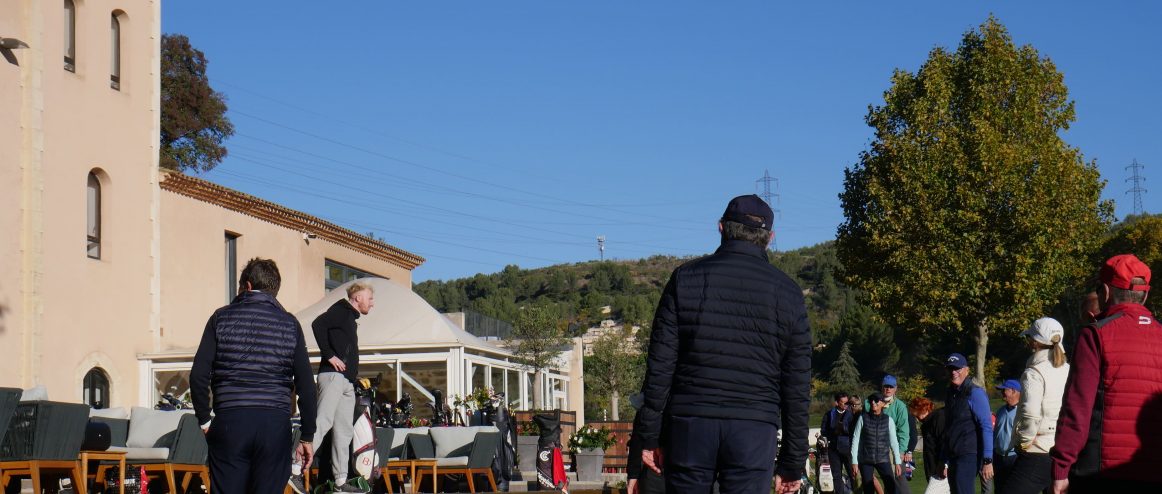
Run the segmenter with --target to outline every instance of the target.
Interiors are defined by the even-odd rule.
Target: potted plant
[[[573,454],[574,462],[578,481],[596,482],[601,480],[601,475],[604,458],[604,450],[617,442],[614,436],[607,428],[596,429],[589,424],[575,431],[569,438],[568,445]]]
[[[517,449],[517,457],[520,471],[525,472],[536,472],[536,460],[538,449],[538,443],[540,432],[539,426],[532,420],[518,422],[517,427],[518,440]]]

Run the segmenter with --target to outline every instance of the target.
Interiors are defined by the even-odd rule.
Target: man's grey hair
[[[740,240],[752,243],[761,247],[766,248],[771,240],[771,231],[760,228],[750,227],[740,223],[732,221],[723,221],[722,240]]]
[[[1122,289],[1115,287],[1109,285],[1110,293],[1110,299],[1111,305],[1121,304],[1126,303],[1143,304],[1146,298],[1148,292]],[[1136,277],[1131,280],[1131,286],[1138,285],[1146,285],[1145,279],[1140,277]]]

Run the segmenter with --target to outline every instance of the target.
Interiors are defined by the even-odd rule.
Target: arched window
[[[87,193],[87,251],[88,257],[95,259],[101,259],[101,225],[102,221],[101,206],[101,184],[95,172],[90,172],[88,176]]]
[[[108,408],[109,404],[110,388],[110,381],[108,376],[105,371],[98,367],[94,367],[85,375],[83,383],[83,397],[84,403],[96,409]]]
[[[64,65],[65,70],[75,72],[75,39],[76,11],[75,5],[73,0],[64,0]]]
[[[121,32],[120,21],[116,12],[111,15],[111,63],[110,82],[111,88],[118,90],[120,89],[121,71]]]

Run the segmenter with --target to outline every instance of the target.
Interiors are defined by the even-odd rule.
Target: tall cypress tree
[[[853,391],[860,386],[861,380],[856,361],[851,354],[850,346],[850,342],[845,342],[830,372],[830,379],[831,383],[835,388],[849,392]]]

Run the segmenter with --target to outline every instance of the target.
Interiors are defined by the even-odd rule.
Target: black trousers
[[[774,470],[774,461],[777,444],[777,427],[773,424],[759,421],[676,416],[670,418],[664,460],[664,473],[667,492],[687,494],[709,494],[717,480],[721,492],[735,494],[770,494]]]
[[[949,477],[948,477],[951,494],[972,494],[976,492],[976,483],[981,467],[977,456],[973,454],[969,454],[951,458],[948,461]]]
[[[876,494],[873,477],[874,472],[878,471],[883,485],[885,494],[896,494],[897,490],[897,485],[895,473],[892,465],[886,462],[873,464],[859,463],[859,470],[864,494]]]
[[[828,445],[827,455],[833,478],[834,494],[847,494],[855,483],[850,480],[852,462],[851,453],[850,440],[845,441],[837,441]]]
[[[213,492],[223,494],[278,494],[284,492],[290,473],[292,439],[290,417],[288,413],[272,409],[248,408],[226,410],[218,413],[212,421],[207,437],[209,449],[209,465]]]
[[[998,482],[997,494],[1035,494],[1040,492],[1051,493],[1052,489],[1052,461],[1049,454],[1022,453],[1018,455],[1015,463],[1009,471],[1006,480]]]

